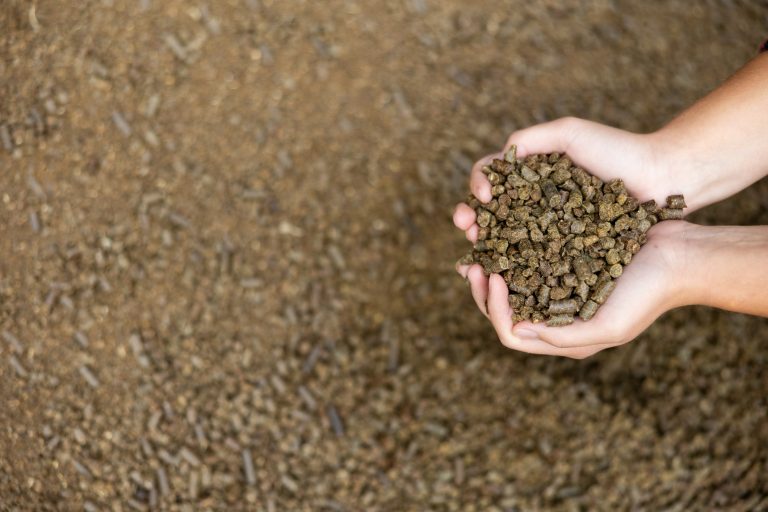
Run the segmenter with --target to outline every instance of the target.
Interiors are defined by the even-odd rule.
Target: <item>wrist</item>
[[[654,198],[658,203],[663,205],[667,196],[674,194],[684,194],[687,205],[686,214],[702,206],[698,200],[701,196],[703,186],[700,174],[696,172],[701,166],[699,158],[691,148],[682,130],[668,125],[657,131],[647,135],[651,154],[650,158],[655,191]]]
[[[675,298],[678,305],[702,305],[745,313],[766,315],[768,307],[765,291],[768,287],[768,276],[763,270],[768,253],[768,226],[700,226],[686,223],[683,235],[677,239],[678,269],[677,286],[679,290]]]
[[[668,221],[656,225],[651,232],[654,238],[660,239],[659,246],[664,249],[659,261],[666,265],[666,277],[665,298],[662,302],[664,311],[684,306],[701,303],[702,288],[698,284],[701,278],[696,275],[699,271],[698,265],[700,249],[697,240],[697,233],[702,227],[685,221]]]
[[[660,197],[656,201],[664,200],[669,194],[683,194],[687,202],[686,214],[723,199],[743,188],[738,179],[734,179],[734,173],[739,167],[732,155],[722,150],[722,143],[685,118],[679,118],[649,136],[654,153],[654,173]]]
[[[722,295],[723,283],[729,281],[726,270],[731,267],[723,264],[722,249],[730,245],[728,237],[722,237],[723,229],[718,227],[698,225],[680,220],[680,228],[672,243],[676,256],[674,284],[675,292],[670,295],[675,307],[694,305],[703,305],[717,307],[722,307],[717,296]]]

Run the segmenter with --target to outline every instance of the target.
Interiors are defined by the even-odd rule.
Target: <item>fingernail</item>
[[[521,329],[513,332],[514,335],[521,339],[530,341],[534,340],[538,340],[539,338],[538,334],[534,331],[525,329]]]

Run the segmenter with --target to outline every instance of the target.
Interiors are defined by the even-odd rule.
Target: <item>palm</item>
[[[670,277],[675,267],[677,238],[683,227],[684,222],[666,222],[655,226],[650,230],[647,244],[638,252],[619,279],[615,290],[593,318],[587,322],[577,320],[571,326],[561,327],[533,326],[527,322],[522,322],[514,326],[513,332],[532,327],[541,339],[558,348],[583,348],[583,355],[589,355],[605,348],[623,344],[635,338],[665,310],[665,302],[673,291]]]

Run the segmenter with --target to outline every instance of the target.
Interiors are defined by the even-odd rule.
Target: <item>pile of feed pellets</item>
[[[659,221],[681,219],[686,205],[683,195],[669,195],[665,207],[660,207],[653,200],[642,203],[630,196],[622,180],[616,179],[606,182],[575,165],[567,156],[555,153],[534,155],[518,160],[514,145],[502,158],[494,160],[482,169],[492,187],[492,200],[485,204],[472,195],[468,200],[469,206],[475,210],[479,227],[477,240],[472,250],[460,260],[460,264],[481,264],[486,275],[500,273],[508,285],[514,320],[546,321],[549,326],[570,325],[577,314],[582,320],[590,320],[613,291],[624,269],[647,240],[647,231]]]

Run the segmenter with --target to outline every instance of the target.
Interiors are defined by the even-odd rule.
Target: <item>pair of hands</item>
[[[492,323],[502,343],[509,348],[535,354],[555,355],[581,359],[605,349],[630,342],[664,312],[684,303],[681,291],[684,287],[686,263],[685,237],[691,225],[683,221],[666,221],[653,226],[648,233],[648,240],[618,280],[615,290],[593,318],[587,322],[577,319],[573,324],[563,327],[551,327],[526,321],[513,324],[507,286],[503,278],[497,274],[486,277],[480,265],[458,266],[457,271],[470,282],[472,295],[479,309]],[[490,155],[475,163],[471,172],[470,187],[473,194],[484,203],[491,200],[491,186],[480,169],[494,158],[501,158],[510,145],[516,144],[518,158],[537,153],[566,153],[574,162],[605,181],[616,178],[622,178],[631,194],[641,201],[653,199],[662,204],[667,195],[679,192],[682,188],[675,183],[671,162],[661,160],[669,153],[665,140],[655,134],[639,135],[576,118],[565,118],[516,131],[509,138],[503,152]],[[454,224],[465,233],[468,240],[476,243],[478,231],[474,211],[463,202],[457,206],[453,216]]]

